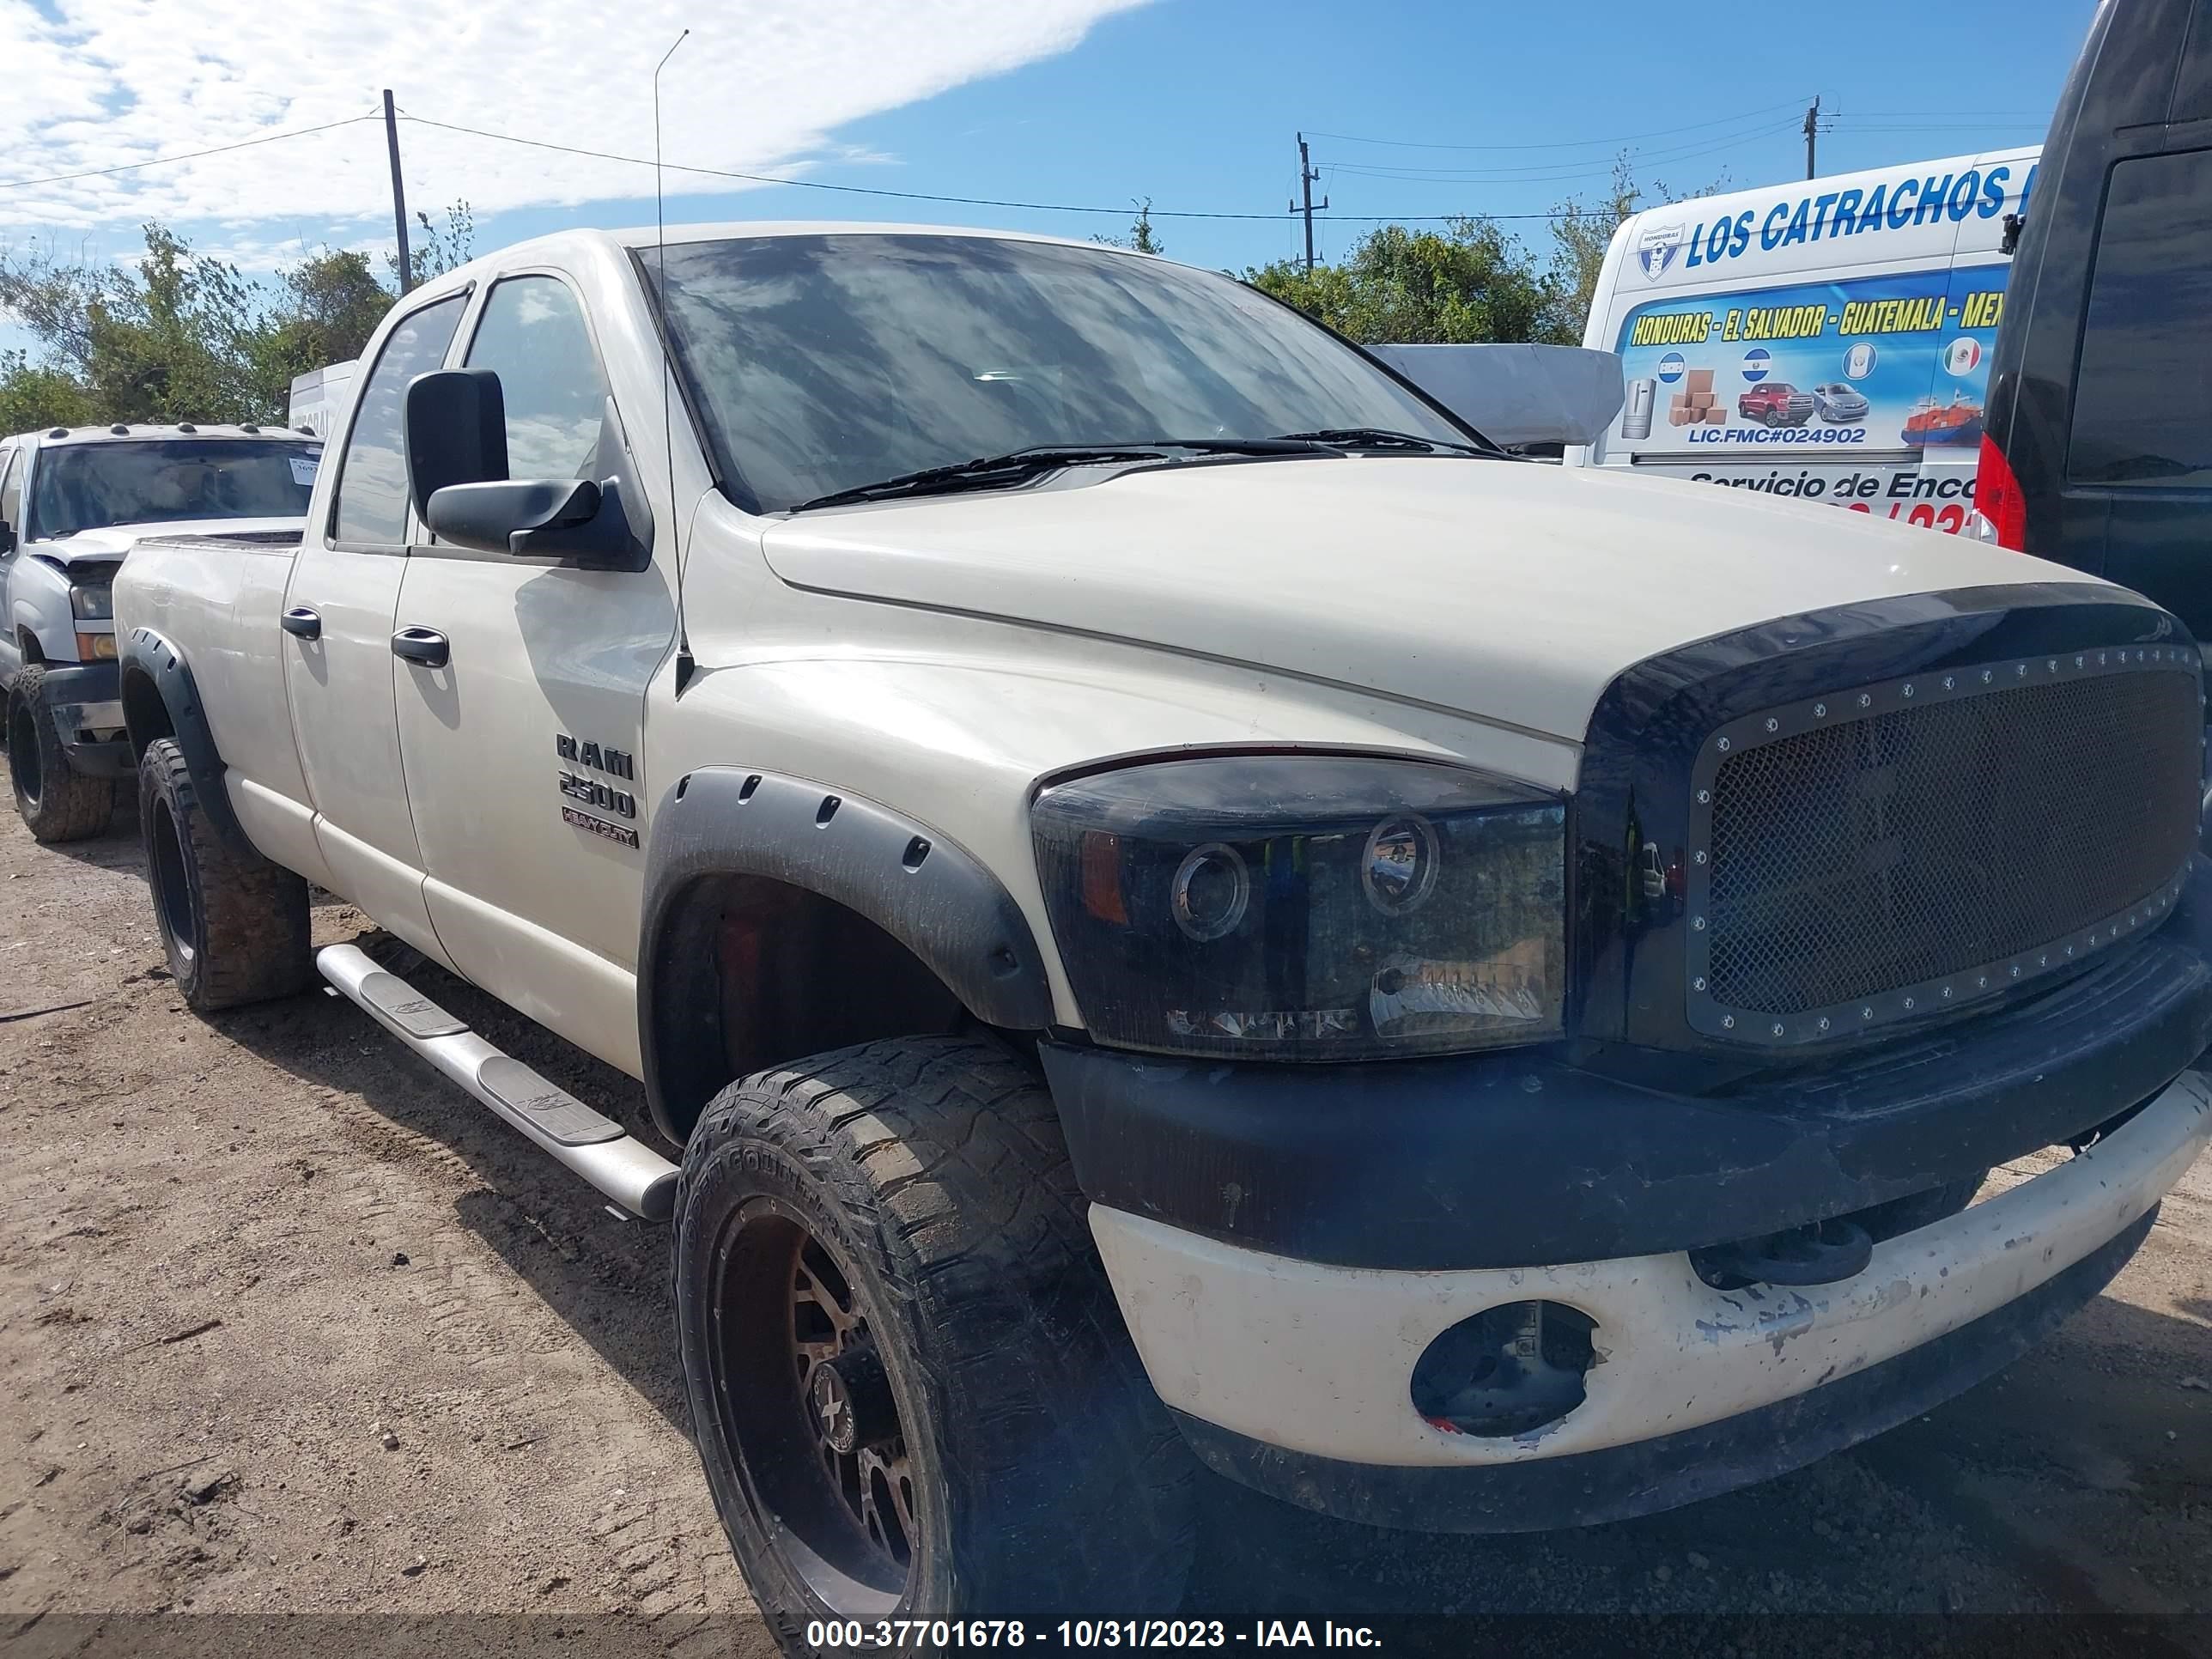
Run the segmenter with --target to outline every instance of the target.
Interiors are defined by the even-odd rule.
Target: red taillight
[[[1993,529],[1998,544],[2014,550],[2025,550],[2027,517],[2025,501],[2017,479],[1996,439],[1985,434],[1981,441],[1976,482],[1976,507]]]

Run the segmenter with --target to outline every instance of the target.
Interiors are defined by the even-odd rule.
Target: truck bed
[[[281,632],[280,619],[301,532],[288,527],[166,533],[137,542],[114,582],[114,607],[119,647],[127,659],[132,630],[143,627],[174,644],[189,644],[199,694],[236,811],[252,836],[272,812],[277,823],[301,818],[308,799],[293,738],[285,679],[288,638]]]

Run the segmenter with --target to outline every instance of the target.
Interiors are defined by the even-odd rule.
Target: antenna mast
[[[690,32],[686,27],[657,64],[653,78],[656,214],[656,282],[659,290],[653,298],[659,315],[664,346],[663,398],[664,453],[666,459],[671,535],[676,541],[675,580],[678,647],[675,681],[675,690],[679,696],[690,678],[694,665],[688,638],[688,627],[684,603],[684,550],[678,526],[673,450],[671,383],[676,370],[672,357],[672,325],[667,309],[665,276],[665,232],[660,106],[659,86],[661,72]]]

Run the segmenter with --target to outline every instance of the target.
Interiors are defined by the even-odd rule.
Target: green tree
[[[1578,345],[1603,260],[1620,222],[1648,203],[1623,152],[1606,193],[1590,203],[1571,199],[1555,208],[1549,263],[1541,266],[1523,246],[1490,220],[1472,216],[1450,219],[1441,232],[1386,224],[1360,238],[1340,264],[1317,264],[1310,272],[1299,260],[1286,260],[1246,270],[1245,279],[1359,343],[1448,343],[1529,342]],[[1656,182],[1650,194],[1661,204],[1686,198]],[[1689,194],[1705,194],[1726,187],[1726,177]]]
[[[1306,270],[1301,262],[1287,260],[1247,271],[1247,280],[1360,343],[1449,343],[1522,341],[1538,337],[1547,321],[1547,281],[1522,245],[1489,220],[1457,217],[1439,232],[1385,224],[1361,237],[1341,264]]]
[[[1553,244],[1552,265],[1547,275],[1548,295],[1545,336],[1564,343],[1579,343],[1607,252],[1621,223],[1640,209],[1715,193],[1729,187],[1726,172],[1711,182],[1694,191],[1679,192],[1656,180],[1648,194],[1636,183],[1628,154],[1625,150],[1616,158],[1609,186],[1601,197],[1588,204],[1573,198],[1555,205],[1551,229]]]
[[[264,408],[282,408],[288,399],[290,383],[298,375],[323,366],[358,357],[395,297],[377,278],[367,254],[355,250],[327,249],[279,273],[280,296],[260,325],[248,337],[246,348],[257,402]]]
[[[362,252],[326,248],[261,283],[248,278],[229,262],[196,252],[186,240],[160,224],[149,223],[143,257],[130,266],[63,265],[50,255],[0,253],[0,311],[25,326],[38,343],[37,359],[20,352],[0,356],[0,433],[56,423],[282,421],[293,377],[313,368],[357,357],[396,296]],[[441,226],[418,214],[423,235],[410,249],[410,264],[419,283],[471,258],[474,224],[465,201],[447,209]]]
[[[1164,246],[1158,238],[1150,217],[1151,198],[1147,198],[1133,204],[1137,210],[1127,237],[1097,235],[1092,240],[1102,244],[1144,253],[1158,255],[1164,252]]]
[[[145,228],[146,252],[137,266],[137,281],[120,270],[104,271],[87,306],[87,379],[117,420],[237,422],[274,417],[257,399],[248,352],[256,323],[252,286],[228,262],[195,254],[183,240],[157,224]]]
[[[472,211],[466,200],[458,200],[446,208],[442,228],[420,210],[415,215],[417,228],[410,235],[409,262],[411,270],[410,289],[466,263],[472,256],[474,232]],[[397,281],[399,265],[396,250],[386,256],[385,265]]]
[[[73,426],[94,423],[99,416],[88,388],[64,368],[30,364],[23,352],[0,352],[0,435],[57,426]]]

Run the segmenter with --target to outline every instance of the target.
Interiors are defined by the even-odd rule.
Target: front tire
[[[138,764],[138,799],[149,883],[170,970],[187,1005],[201,1014],[296,993],[313,983],[307,886],[302,878],[228,840],[210,819],[181,750],[173,738],[160,738],[149,744]]]
[[[104,833],[111,820],[117,792],[113,780],[81,775],[73,769],[44,689],[47,672],[43,665],[27,665],[19,670],[8,699],[8,754],[15,803],[20,816],[36,840],[47,844],[87,839]]]
[[[719,1512],[757,1601],[787,1654],[816,1655],[807,1626],[820,1620],[1140,1616],[1174,1610],[1192,1558],[1191,1460],[1137,1359],[1093,1246],[1048,1091],[995,1042],[923,1037],[842,1050],[732,1084],[709,1105],[687,1145],[677,1205],[674,1264],[680,1344],[696,1436]]]

